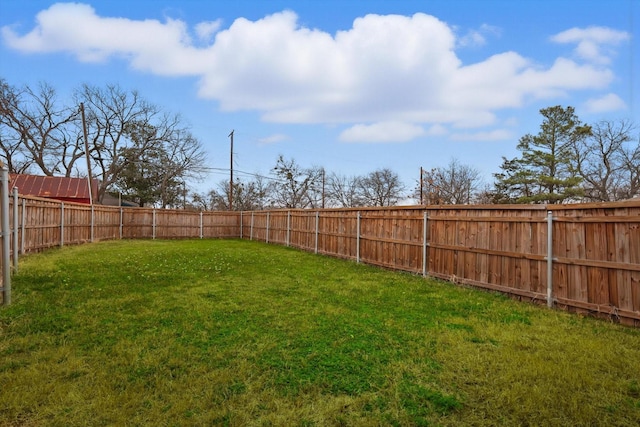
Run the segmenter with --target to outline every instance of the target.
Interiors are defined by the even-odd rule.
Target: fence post
[[[427,257],[428,235],[428,211],[425,210],[423,220],[423,243],[422,260],[423,272],[422,270],[423,277],[426,277],[428,272],[427,265]]]
[[[547,305],[550,309],[553,307],[553,233],[553,212],[548,210],[547,215],[547,282]]]
[[[203,239],[203,213],[204,212],[200,211],[200,239]]]
[[[2,244],[2,284],[3,304],[8,306],[11,302],[11,286],[10,243],[9,206],[9,193],[8,186],[9,176],[7,167],[0,162],[1,167],[0,172],[0,220]]]
[[[289,210],[287,213],[287,224],[286,243],[287,248],[290,244],[290,221],[291,213]]]
[[[90,241],[93,242],[94,240],[94,230],[95,220],[94,205],[91,205],[91,224],[90,237]]]
[[[357,263],[360,263],[360,233],[361,215],[359,210],[357,213],[357,220],[356,241],[356,259]]]
[[[269,243],[269,235],[270,217],[270,212],[267,212],[266,225],[266,243]]]
[[[153,208],[153,218],[151,226],[151,237],[154,241],[156,238],[156,208]]]
[[[315,214],[316,219],[315,228],[315,254],[319,253],[318,252],[318,244],[319,224],[319,211],[316,211],[316,216]]]
[[[119,233],[119,237],[121,241],[123,237],[123,209],[124,208],[120,207],[120,214]]]
[[[243,211],[241,211],[240,214],[240,238],[242,241],[243,237]]]
[[[18,204],[18,188],[14,186],[13,191],[13,267],[15,272],[19,271],[18,270],[18,240],[19,222],[18,213],[19,215]]]
[[[20,254],[24,254],[25,252],[25,236],[26,208],[26,201],[23,197],[22,202],[22,210],[21,231],[21,243]]]
[[[64,246],[64,202],[61,202],[61,215],[60,234],[60,245],[61,247]]]
[[[251,214],[250,229],[250,240],[253,240],[253,236],[254,220],[254,213],[252,210]]]

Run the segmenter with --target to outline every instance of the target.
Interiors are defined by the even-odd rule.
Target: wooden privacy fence
[[[58,246],[78,244],[101,240],[124,239],[156,239],[203,238],[237,238],[239,234],[239,214],[223,212],[203,212],[147,208],[124,208],[53,201],[45,199],[18,196],[13,198],[10,204],[12,231],[11,236],[16,238],[18,253],[21,254]]]
[[[312,211],[306,210],[282,210],[241,213],[241,238],[281,244],[321,254],[351,259],[361,262],[440,278],[454,282],[497,291],[526,299],[544,301],[550,306],[557,305],[571,310],[606,315],[627,324],[640,326],[640,200],[621,203],[573,205],[426,206]]]
[[[640,201],[599,204],[561,205],[422,206],[378,208],[304,210],[277,210],[246,212],[202,212],[145,208],[127,208],[81,205],[15,195],[10,202],[11,254],[17,269],[17,255],[52,247],[110,239],[240,238],[284,245],[317,253],[448,280],[454,282],[502,292],[514,296],[576,311],[605,315],[626,324],[640,326]]]

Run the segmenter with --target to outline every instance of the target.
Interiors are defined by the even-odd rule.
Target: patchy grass
[[[13,306],[0,309],[0,426],[87,425],[296,425],[300,426],[361,425],[419,426],[424,425],[575,425],[632,426],[640,425],[640,330],[515,302],[502,296],[261,243],[241,241],[120,241],[65,248],[23,258],[14,282]]]

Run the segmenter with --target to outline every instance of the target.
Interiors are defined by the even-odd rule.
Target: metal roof
[[[26,195],[46,198],[81,199],[89,200],[90,198],[87,178],[80,178],[44,176],[21,174],[10,174],[10,191],[16,186],[20,195]],[[93,179],[93,192],[97,195],[98,184],[98,180]]]

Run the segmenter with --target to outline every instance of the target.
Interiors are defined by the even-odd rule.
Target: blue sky
[[[539,132],[539,109],[555,105],[573,106],[582,121],[629,119],[639,123],[640,93],[640,0],[388,0],[204,1],[188,0],[82,1],[75,3],[22,0],[0,0],[0,75],[13,85],[50,83],[64,99],[83,83],[102,85],[116,83],[125,89],[138,90],[145,98],[171,112],[180,113],[207,150],[209,168],[229,168],[229,133],[233,128],[235,170],[267,175],[280,154],[305,166],[319,166],[342,175],[359,175],[387,167],[398,173],[408,187],[414,187],[420,168],[446,166],[453,158],[480,171],[488,183],[503,160],[517,155],[516,146],[521,135]],[[216,170],[194,188],[205,191],[229,176],[228,172]]]

